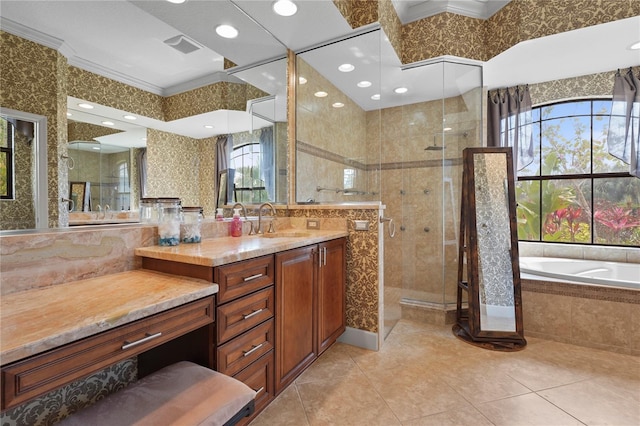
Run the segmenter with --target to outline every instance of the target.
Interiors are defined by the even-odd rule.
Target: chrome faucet
[[[250,230],[248,235],[253,235],[256,233],[254,228],[254,224],[253,222],[248,220],[246,207],[241,203],[238,202],[233,205],[232,209],[240,208],[242,209],[242,213],[244,217],[245,221],[248,221],[250,225]]]
[[[269,229],[266,233],[273,233],[275,232],[273,224],[273,222],[276,218],[276,211],[274,207],[271,203],[267,202],[266,202],[262,204],[261,204],[258,210],[258,226],[257,233],[259,234],[263,233],[262,230],[261,225],[262,215],[262,211],[264,207],[269,207],[271,210],[274,219],[271,221]]]

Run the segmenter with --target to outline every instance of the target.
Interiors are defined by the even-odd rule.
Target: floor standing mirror
[[[466,148],[463,152],[464,169],[463,173],[461,222],[456,323],[452,326],[454,334],[466,342],[493,350],[510,351],[520,350],[526,346],[523,330],[520,275],[519,266],[512,148]],[[465,293],[468,307],[463,307]]]

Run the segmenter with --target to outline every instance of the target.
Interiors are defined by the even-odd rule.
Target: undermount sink
[[[277,231],[273,233],[267,233],[261,234],[262,237],[267,238],[300,238],[309,237],[312,235],[308,232],[294,231]]]

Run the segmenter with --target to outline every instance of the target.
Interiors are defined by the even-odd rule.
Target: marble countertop
[[[161,246],[150,246],[135,249],[135,254],[144,257],[204,266],[217,266],[296,248],[348,236],[348,230],[314,230],[286,229],[275,233],[281,237],[272,238],[268,236],[259,235],[236,237],[224,237],[203,239],[201,243],[191,244],[181,244],[173,247]]]
[[[218,285],[202,280],[189,278],[140,269],[31,290],[4,295],[0,302],[0,363],[4,365],[134,321],[213,294],[218,291]]]

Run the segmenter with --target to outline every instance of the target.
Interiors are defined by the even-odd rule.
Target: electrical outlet
[[[368,220],[355,220],[355,230],[358,231],[367,231],[370,229],[370,225]]]
[[[320,229],[320,223],[319,219],[307,219],[307,229]]]

